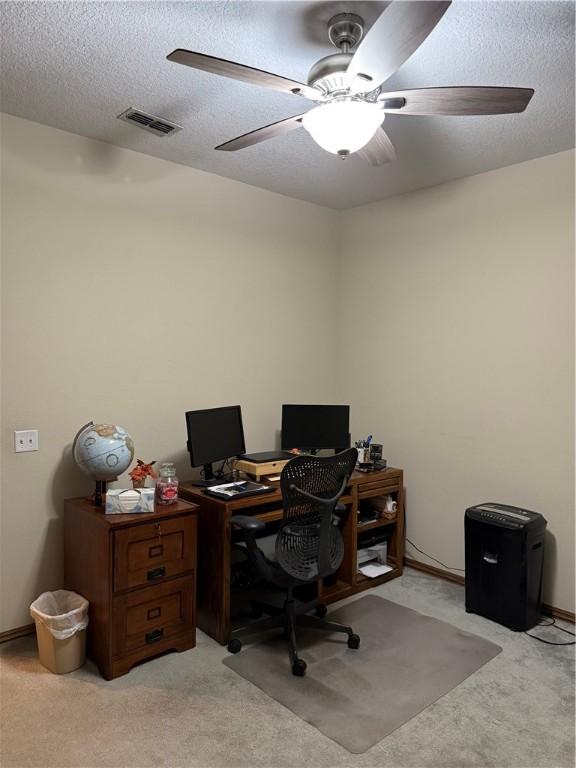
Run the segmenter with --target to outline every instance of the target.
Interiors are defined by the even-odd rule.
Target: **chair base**
[[[293,675],[298,676],[304,676],[306,672],[306,662],[298,656],[296,641],[296,627],[304,627],[329,632],[338,632],[348,635],[348,648],[359,649],[360,639],[353,631],[351,627],[322,618],[326,612],[325,607],[316,600],[309,603],[300,603],[295,600],[290,590],[282,608],[255,601],[252,605],[252,615],[267,613],[267,617],[254,622],[233,632],[227,648],[232,653],[238,653],[242,647],[241,638],[277,628],[283,628],[285,638],[288,642],[288,649]],[[307,615],[309,611],[316,609],[318,615],[314,616]]]

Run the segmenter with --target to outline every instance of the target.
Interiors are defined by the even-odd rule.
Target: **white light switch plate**
[[[14,448],[15,452],[19,452],[38,451],[38,430],[20,430],[14,432]]]

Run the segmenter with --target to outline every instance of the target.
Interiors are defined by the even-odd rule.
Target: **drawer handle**
[[[145,635],[145,640],[147,644],[151,644],[160,641],[163,637],[164,633],[164,629],[162,628],[160,629],[156,629],[150,632]]]
[[[163,553],[163,545],[155,545],[150,547],[149,548],[149,557],[151,558],[161,556]]]
[[[165,570],[166,570],[164,566],[147,571],[147,580],[149,581],[164,577],[165,575]]]
[[[147,620],[152,620],[161,616],[161,610],[160,606],[155,608],[149,609],[147,613]]]

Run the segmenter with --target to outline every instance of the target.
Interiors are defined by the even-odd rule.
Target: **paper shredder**
[[[465,515],[466,611],[478,614],[517,631],[523,631],[536,625],[540,619],[545,527],[547,523],[544,517],[539,513],[512,506],[495,503],[484,503],[467,509]]]

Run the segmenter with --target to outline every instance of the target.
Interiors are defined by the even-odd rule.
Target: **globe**
[[[134,458],[134,447],[132,438],[128,432],[120,426],[105,424],[96,424],[90,422],[81,428],[74,439],[73,448],[74,460],[81,470],[99,482],[108,482],[116,480],[118,476],[127,470]]]

